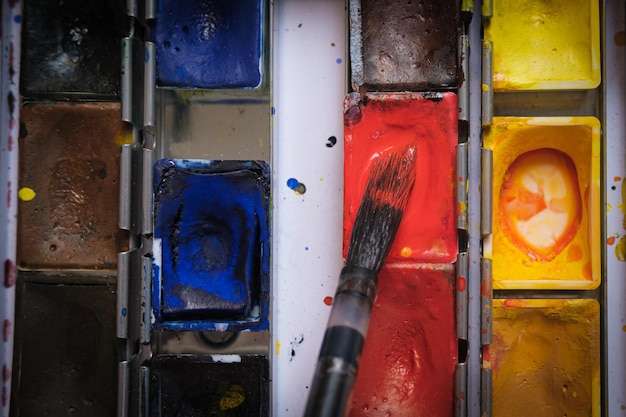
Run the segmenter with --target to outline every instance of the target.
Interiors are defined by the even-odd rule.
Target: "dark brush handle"
[[[376,275],[370,270],[362,268],[347,268],[342,271],[319,356],[305,412],[305,417],[343,417],[346,412],[356,377],[360,357],[368,327],[374,298],[376,293]]]

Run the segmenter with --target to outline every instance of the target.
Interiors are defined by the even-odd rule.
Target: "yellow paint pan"
[[[485,29],[485,38],[493,43],[493,88],[497,91],[579,89],[591,89],[599,86],[601,74],[600,55],[599,7],[597,0],[563,0],[547,1],[521,0],[493,0],[493,12],[491,18],[486,20]]]
[[[493,289],[593,289],[599,285],[601,267],[600,242],[600,122],[594,117],[495,117],[492,125],[484,135],[484,146],[493,151],[492,236],[486,240],[485,254],[492,259]]]

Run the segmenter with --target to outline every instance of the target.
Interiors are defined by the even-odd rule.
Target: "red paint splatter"
[[[14,141],[12,135],[9,134],[8,139],[8,150],[11,151],[13,150]]]
[[[333,299],[334,298],[330,296],[326,296],[323,301],[327,306],[330,306],[332,303]]]
[[[488,330],[486,329],[482,329],[482,333],[485,334],[489,333],[488,332]]]
[[[394,268],[386,266],[380,271],[377,297],[374,304],[367,336],[359,365],[349,417],[377,415],[405,416],[410,415],[448,417],[454,416],[455,380],[454,374],[457,361],[458,347],[455,328],[454,289],[454,269],[450,265],[444,270],[437,270],[423,266],[415,268]]]
[[[5,383],[9,381],[11,377],[11,370],[8,368],[6,364],[4,364],[3,367],[3,371],[2,376],[4,384]]]
[[[459,176],[458,179],[459,182],[463,182],[463,177],[461,176]]]
[[[5,343],[9,341],[9,337],[11,333],[11,329],[12,325],[10,320],[6,319],[5,318],[3,325],[3,340]]]
[[[616,237],[614,236],[609,236],[607,239],[607,244],[609,245],[613,245],[615,243]]]
[[[457,280],[457,287],[458,291],[463,292],[466,290],[466,281],[465,277],[461,276],[459,276]]]
[[[4,285],[7,289],[15,285],[16,278],[15,265],[12,260],[8,259],[6,259],[4,265]]]
[[[615,182],[619,182],[621,179],[621,177],[619,176],[615,176],[614,179]]]
[[[488,348],[483,348],[482,352],[483,356],[483,360],[487,362],[491,362],[491,356],[490,352]]]
[[[8,181],[7,184],[7,207],[10,207],[11,205],[11,181]]]

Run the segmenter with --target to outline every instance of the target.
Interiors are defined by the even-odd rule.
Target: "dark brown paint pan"
[[[116,103],[42,103],[25,105],[21,111],[21,117],[18,221],[19,233],[17,245],[18,266],[23,270],[65,269],[112,270],[116,269],[118,252],[124,250],[125,241],[118,227],[119,195],[119,159],[120,145],[127,142],[130,135],[120,117],[120,106]]]

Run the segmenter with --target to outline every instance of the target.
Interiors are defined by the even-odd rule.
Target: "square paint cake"
[[[492,16],[485,20],[485,39],[491,41],[493,49],[493,88],[497,91],[573,89],[592,89],[599,85],[601,76],[599,3],[595,0],[558,0],[554,1],[512,0],[492,0],[493,9]]]
[[[493,289],[593,289],[599,285],[601,267],[600,242],[600,123],[594,117],[538,117],[532,118],[494,117],[493,124],[484,135],[484,147],[493,150],[493,164],[492,235],[485,243],[485,256],[492,258]]]
[[[453,265],[422,265],[415,267],[383,267],[379,275],[378,292],[374,305],[367,335],[361,356],[349,415],[353,417],[390,415],[399,417],[420,416],[452,417],[454,413],[455,373],[458,350],[455,326],[454,287],[455,274]]]
[[[493,303],[493,340],[488,349],[483,351],[484,366],[492,370],[492,416],[526,417],[531,409],[533,415],[539,417],[567,416],[572,417],[600,417],[600,312],[598,302],[590,299],[530,300],[495,299]]]
[[[413,143],[417,149],[415,183],[396,236],[387,259],[387,263],[447,263],[456,261],[457,251],[456,207],[455,195],[456,179],[456,147],[458,139],[457,96],[451,93],[420,94],[416,93],[370,93],[362,96],[354,92],[346,97],[344,107],[344,182],[343,250],[345,258],[348,249],[354,222],[373,161],[385,153],[398,151]]]
[[[270,181],[268,164],[258,161],[216,161],[163,159],[156,162],[154,182],[155,218],[153,281],[153,305],[156,327],[180,330],[203,330],[250,329],[261,330],[266,329],[269,301],[269,201]]]
[[[230,1],[200,0],[165,0],[159,2],[157,14],[152,26],[152,38],[157,50],[157,86],[162,87],[215,89],[259,88],[262,84],[265,65],[264,41],[265,37],[266,2],[262,0],[254,1],[234,0]]]

